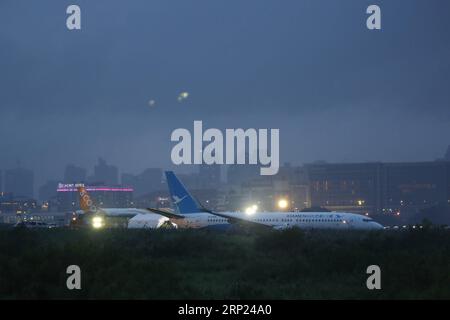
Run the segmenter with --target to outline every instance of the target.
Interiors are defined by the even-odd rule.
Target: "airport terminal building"
[[[133,199],[133,188],[122,186],[86,186],[86,188],[93,200],[99,207],[110,208],[126,208],[134,206]],[[66,212],[79,210],[79,195],[74,184],[67,184],[59,183],[57,190],[57,207],[59,212]]]
[[[364,214],[384,214],[391,213],[397,215],[403,214],[410,216],[425,208],[441,205],[450,205],[450,162],[444,161],[436,161],[434,162],[390,163],[331,164],[311,164],[306,166],[308,172],[310,188],[311,205],[325,207],[332,210],[354,212]]]

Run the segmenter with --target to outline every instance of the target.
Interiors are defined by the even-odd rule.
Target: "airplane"
[[[203,227],[213,225],[226,225],[230,223],[250,224],[268,227],[279,230],[295,227],[303,229],[328,229],[351,230],[378,230],[383,229],[383,226],[367,216],[352,213],[330,212],[264,212],[252,214],[248,214],[239,212],[215,212],[205,209],[188,191],[172,171],[165,171],[166,178],[176,211],[173,213],[167,211],[154,209],[148,209],[153,212],[160,214],[169,218],[179,226],[188,227]]]
[[[166,171],[165,174],[171,198],[175,208],[175,212],[150,208],[148,210],[157,214],[159,214],[168,218],[180,228],[190,229],[203,228],[223,229],[229,227],[230,225],[227,218],[218,216],[203,207],[187,190],[180,180],[175,175],[172,171]]]
[[[129,229],[146,228],[155,229],[170,224],[171,227],[176,228],[169,220],[169,218],[156,214],[145,209],[129,208],[98,208],[94,203],[84,186],[80,185],[76,187],[79,194],[81,210],[77,210],[74,217],[72,219],[72,224],[73,226],[89,224],[96,229],[104,228],[105,226],[124,225]]]

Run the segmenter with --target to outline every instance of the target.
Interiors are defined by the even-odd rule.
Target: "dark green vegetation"
[[[0,298],[7,299],[21,298],[30,299],[42,298],[171,299],[292,299],[329,298],[333,299],[450,298],[450,230],[393,231],[387,232],[304,232],[295,229],[282,232],[230,233],[197,230],[159,231],[133,230],[104,230],[100,231],[55,229],[51,230],[0,229]],[[66,267],[72,264],[80,265],[82,272],[82,291],[66,290]],[[370,291],[366,289],[366,267],[372,264],[380,265],[382,272],[382,290]]]

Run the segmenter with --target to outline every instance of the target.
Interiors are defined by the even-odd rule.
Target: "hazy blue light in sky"
[[[203,120],[204,126],[222,128],[280,128],[280,161],[297,164],[321,159],[331,161],[401,161],[432,160],[442,156],[450,140],[450,41],[450,1],[375,1],[225,0],[221,1],[199,0],[120,1],[116,0],[36,1],[2,0],[0,7],[0,168],[13,167],[19,158],[24,166],[38,171],[38,179],[60,178],[65,164],[72,163],[91,168],[99,155],[126,171],[137,172],[147,167],[170,165],[170,132],[179,127],[191,129],[194,120]],[[368,31],[365,26],[367,6],[376,2],[382,9],[382,31]],[[82,31],[67,31],[65,22],[67,6],[73,3],[80,5],[82,12]],[[180,103],[176,100],[183,91],[190,95]]]

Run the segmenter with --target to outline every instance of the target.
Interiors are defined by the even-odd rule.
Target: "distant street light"
[[[258,209],[258,206],[257,205],[254,205],[250,206],[245,209],[245,213],[248,215],[252,215],[255,214]]]
[[[288,200],[284,199],[280,199],[277,204],[280,209],[286,209],[288,206],[289,205]]]

